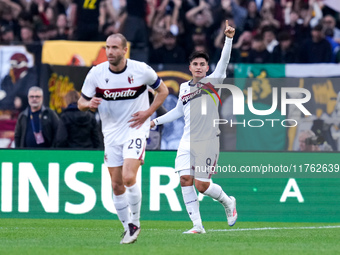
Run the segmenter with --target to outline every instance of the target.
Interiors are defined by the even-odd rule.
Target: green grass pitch
[[[125,245],[119,245],[122,228],[119,220],[78,220],[22,219],[0,219],[0,255],[12,254],[17,255],[59,254],[63,255],[74,254],[126,254],[130,255],[139,254],[183,254],[187,255],[194,254],[214,255],[221,254],[249,254],[254,255],[259,254],[263,255],[268,254],[340,254],[340,223],[279,223],[257,222],[237,222],[235,226],[231,228],[224,222],[205,222],[206,234],[198,235],[183,235],[182,232],[192,227],[190,222],[168,221],[142,221],[142,230],[137,242],[133,244]]]

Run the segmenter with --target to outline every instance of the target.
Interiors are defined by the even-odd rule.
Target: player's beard
[[[118,66],[122,60],[124,56],[119,55],[117,56],[116,57],[116,58],[112,60],[109,60],[109,63],[114,66]]]

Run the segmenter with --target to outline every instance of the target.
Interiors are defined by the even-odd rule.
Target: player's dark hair
[[[206,52],[200,51],[194,51],[189,57],[189,63],[191,63],[194,59],[199,58],[204,58],[208,63],[209,61],[209,56]]]

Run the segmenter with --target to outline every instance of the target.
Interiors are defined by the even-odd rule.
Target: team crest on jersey
[[[128,76],[128,81],[131,85],[134,81],[132,74],[131,76]]]

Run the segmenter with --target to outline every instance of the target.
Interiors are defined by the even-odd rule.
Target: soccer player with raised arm
[[[193,52],[189,58],[189,69],[192,74],[193,79],[187,82],[181,84],[179,98],[176,107],[164,115],[155,119],[151,123],[151,127],[172,121],[184,115],[185,123],[184,132],[180,142],[175,163],[175,170],[179,172],[183,198],[189,216],[193,223],[193,228],[183,233],[188,234],[205,233],[199,210],[199,204],[197,194],[193,185],[195,184],[196,189],[200,192],[218,201],[224,206],[229,225],[233,226],[237,220],[236,199],[231,196],[227,196],[220,186],[211,182],[211,175],[214,173],[213,168],[217,162],[219,154],[219,128],[213,126],[213,119],[218,119],[218,107],[213,103],[219,99],[218,94],[212,83],[221,84],[226,76],[226,71],[230,57],[232,45],[232,39],[235,33],[235,29],[229,26],[226,19],[226,28],[224,32],[226,36],[225,42],[220,59],[214,72],[206,78],[206,74],[209,68],[208,64],[209,56],[204,52]],[[202,114],[201,110],[204,97],[207,115]],[[215,98],[213,99],[209,98],[208,94]]]
[[[87,75],[82,88],[82,95],[78,102],[78,108],[83,111],[91,109],[98,109],[102,125],[102,131],[104,136],[105,154],[104,159],[110,173],[113,191],[113,200],[118,216],[124,227],[124,233],[120,244],[132,243],[136,240],[140,232],[140,221],[141,193],[136,181],[137,172],[144,159],[146,142],[149,133],[150,117],[153,113],[163,102],[169,93],[166,86],[153,69],[144,63],[124,58],[127,51],[127,40],[122,34],[113,34],[106,39],[106,49],[107,61],[92,68]],[[149,102],[147,85],[158,92],[150,107]]]

